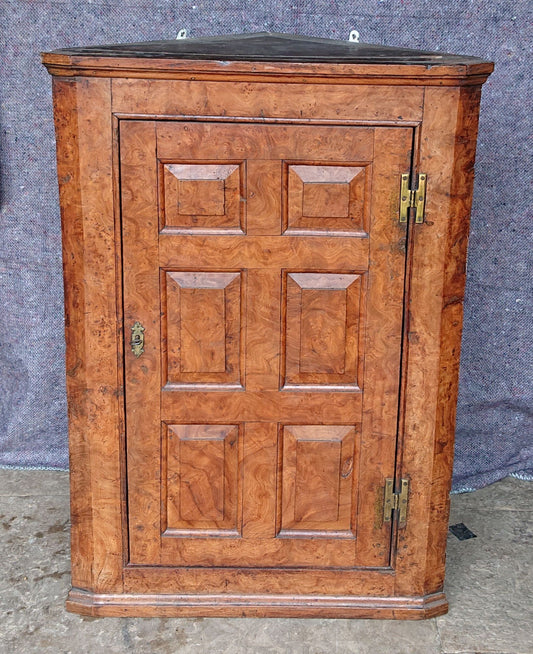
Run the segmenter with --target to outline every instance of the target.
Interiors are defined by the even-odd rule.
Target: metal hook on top
[[[360,35],[360,33],[356,30],[355,29],[350,31],[348,40],[351,42],[359,43]]]
[[[178,32],[176,36],[176,39],[183,39],[187,38],[187,31],[185,28],[181,28]]]

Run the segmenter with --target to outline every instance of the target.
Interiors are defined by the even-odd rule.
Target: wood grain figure
[[[72,506],[72,585],[66,608],[92,616],[220,616],[430,618],[448,610],[443,585],[468,229],[481,86],[493,65],[475,58],[270,34],[73,49],[42,54],[52,76],[63,235]],[[413,208],[402,214],[401,175],[407,175],[413,190],[421,173],[428,179],[423,223],[415,223]],[[392,480],[395,502],[387,505],[386,482]]]

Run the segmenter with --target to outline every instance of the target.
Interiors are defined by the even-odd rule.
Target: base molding
[[[91,616],[114,617],[238,617],[353,618],[404,619],[426,619],[447,613],[448,603],[443,592],[420,597],[373,597],[301,595],[203,594],[104,594],[73,588],[69,592],[66,604],[67,611]]]

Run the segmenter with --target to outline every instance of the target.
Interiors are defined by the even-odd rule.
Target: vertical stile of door
[[[373,209],[370,229],[369,298],[367,310],[365,377],[360,473],[362,485],[368,492],[359,496],[358,510],[359,524],[375,527],[360,530],[358,540],[358,564],[365,566],[386,566],[389,562],[390,540],[390,525],[382,522],[376,511],[383,494],[384,478],[394,476],[397,435],[398,397],[400,382],[401,347],[406,246],[406,227],[398,222],[399,190],[399,174],[410,167],[412,130],[403,128],[375,128],[372,189]]]
[[[120,129],[124,305],[125,363],[125,387],[130,545],[130,561],[134,563],[148,561],[159,563],[160,503],[160,467],[154,464],[154,453],[160,452],[160,344],[158,244],[157,181],[155,123],[148,121],[121,121]],[[144,353],[137,360],[129,346],[131,327],[138,320],[144,327]],[[144,536],[132,538],[132,533]]]

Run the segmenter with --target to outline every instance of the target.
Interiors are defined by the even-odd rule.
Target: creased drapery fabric
[[[533,479],[532,324],[532,221],[531,90],[530,58],[533,39],[533,6],[529,2],[470,0],[323,0],[259,3],[231,0],[186,2],[143,0],[3,0],[0,6],[0,205],[1,209],[0,280],[0,466],[65,468],[68,464],[64,361],[62,283],[60,232],[50,80],[39,59],[39,51],[62,47],[173,38],[182,27],[192,36],[259,31],[275,31],[344,39],[355,28],[364,42],[475,55],[495,61],[496,68],[483,91],[471,233],[457,425],[454,487],[457,491],[478,488],[510,474]]]

